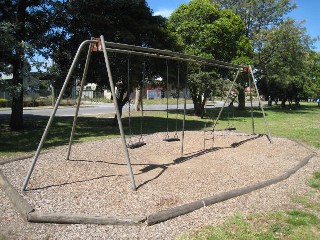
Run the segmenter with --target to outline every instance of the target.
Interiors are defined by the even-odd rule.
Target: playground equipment
[[[144,115],[143,111],[143,107],[142,98],[141,101],[141,107],[140,126],[140,135],[137,142],[133,142],[132,139],[132,135],[131,116],[131,107],[130,105],[131,101],[130,92],[131,94],[130,87],[130,59],[128,56],[128,62],[127,79],[127,83],[128,87],[127,91],[129,95],[128,101],[129,103],[128,115],[129,119],[129,138],[127,146],[128,148],[133,149],[141,147],[145,145],[146,145],[143,138],[143,115]],[[142,83],[144,82],[145,78],[145,62],[143,65],[143,76]]]
[[[164,141],[171,142],[176,141],[180,141],[179,137],[178,136],[178,112],[179,98],[179,94],[180,88],[179,90],[180,84],[180,66],[178,62],[178,68],[177,79],[178,83],[177,84],[177,89],[176,106],[176,110],[175,129],[175,133],[173,137],[170,137],[169,134],[169,88],[168,90],[169,82],[169,72],[168,61],[166,61],[166,88],[167,92],[166,101],[166,112],[167,116],[166,123],[166,134],[164,139],[162,140]]]
[[[212,136],[224,107],[230,94],[232,88],[240,72],[246,72],[252,78],[252,82],[258,94],[258,91],[251,66],[246,66],[235,64],[225,62],[181,53],[164,50],[134,46],[130,45],[115,43],[105,41],[103,36],[97,39],[93,39],[82,42],[78,49],[63,85],[51,115],[49,119],[31,164],[21,190],[25,191],[28,184],[41,150],[45,141],[59,105],[74,70],[80,57],[80,55],[85,46],[89,46],[85,65],[83,75],[81,81],[79,97],[78,99],[68,148],[67,159],[69,159],[71,151],[74,134],[76,127],[77,120],[82,94],[92,52],[99,51],[103,52],[109,82],[113,99],[116,99],[115,87],[114,82],[112,77],[112,73],[108,56],[108,52],[112,52],[125,54],[129,54],[141,56],[146,56],[152,58],[158,58],[168,60],[172,60],[180,62],[190,62],[237,71],[236,76],[233,81],[223,106],[220,111],[211,131]],[[136,191],[136,185],[130,159],[120,113],[117,101],[113,101],[118,123],[122,144],[123,150],[127,164],[128,171],[133,190]],[[184,111],[183,126],[181,136],[181,156],[183,156],[183,145],[185,124],[186,102],[184,100]],[[269,140],[271,143],[271,138],[264,110],[259,98],[259,104],[262,111],[268,133]],[[184,89],[184,96],[186,92],[186,86]],[[130,70],[130,65],[128,68],[128,75]],[[205,137],[204,142],[208,140]],[[254,133],[254,124],[252,124],[253,128]],[[211,138],[214,142],[214,137]]]

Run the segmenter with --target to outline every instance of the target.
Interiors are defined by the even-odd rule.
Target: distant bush
[[[6,107],[10,107],[10,105],[11,105],[9,100],[1,98],[0,99],[0,107],[2,108]]]

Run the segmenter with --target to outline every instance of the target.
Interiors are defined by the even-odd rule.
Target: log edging
[[[314,157],[318,154],[314,151],[307,156],[300,162],[298,164],[279,176],[257,183],[211,196],[185,204],[154,213],[148,216],[136,216],[124,217],[120,216],[114,217],[115,216],[77,214],[59,213],[43,213],[35,210],[17,191],[0,170],[0,186],[3,190],[24,220],[35,223],[46,223],[69,224],[91,224],[114,225],[137,225],[145,222],[149,225],[153,225],[191,212],[204,207],[236,197],[240,196],[265,187],[281,182],[297,172],[301,168],[303,167]],[[2,161],[0,165],[11,162],[29,158],[29,156],[25,156],[23,157],[9,160],[4,163]],[[293,141],[300,144],[309,150],[313,150],[310,147],[297,141]]]
[[[168,209],[149,215],[147,219],[147,224],[152,225],[183,215],[204,207],[220,202],[243,195],[262,188],[275,184],[288,178],[295,173],[301,168],[306,165],[309,161],[311,159],[317,155],[315,152],[313,152],[302,160],[301,162],[283,174],[274,178],[254,184],[225,192],[209,197],[189,203]]]

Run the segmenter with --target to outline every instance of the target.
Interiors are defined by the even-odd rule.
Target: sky
[[[304,20],[306,21],[301,25],[307,29],[307,34],[314,38],[320,35],[320,13],[319,15],[320,7],[320,0],[291,0],[299,6],[291,12],[288,16],[296,20],[298,23]],[[180,5],[184,3],[188,3],[190,0],[147,0],[149,6],[153,11],[155,15],[161,15],[165,17],[169,17],[172,12]],[[318,40],[315,44],[315,50],[320,52],[320,41]]]

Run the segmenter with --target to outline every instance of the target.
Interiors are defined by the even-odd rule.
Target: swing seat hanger
[[[126,146],[131,149],[139,148],[145,145],[146,145],[146,143],[141,141],[138,142],[129,144]]]
[[[170,137],[168,133],[163,140],[163,141],[172,142],[176,141],[180,141],[179,137],[178,137],[177,133],[172,137]]]
[[[180,139],[175,137],[170,137],[172,138],[164,138],[163,141],[172,142],[176,141],[180,141]]]

